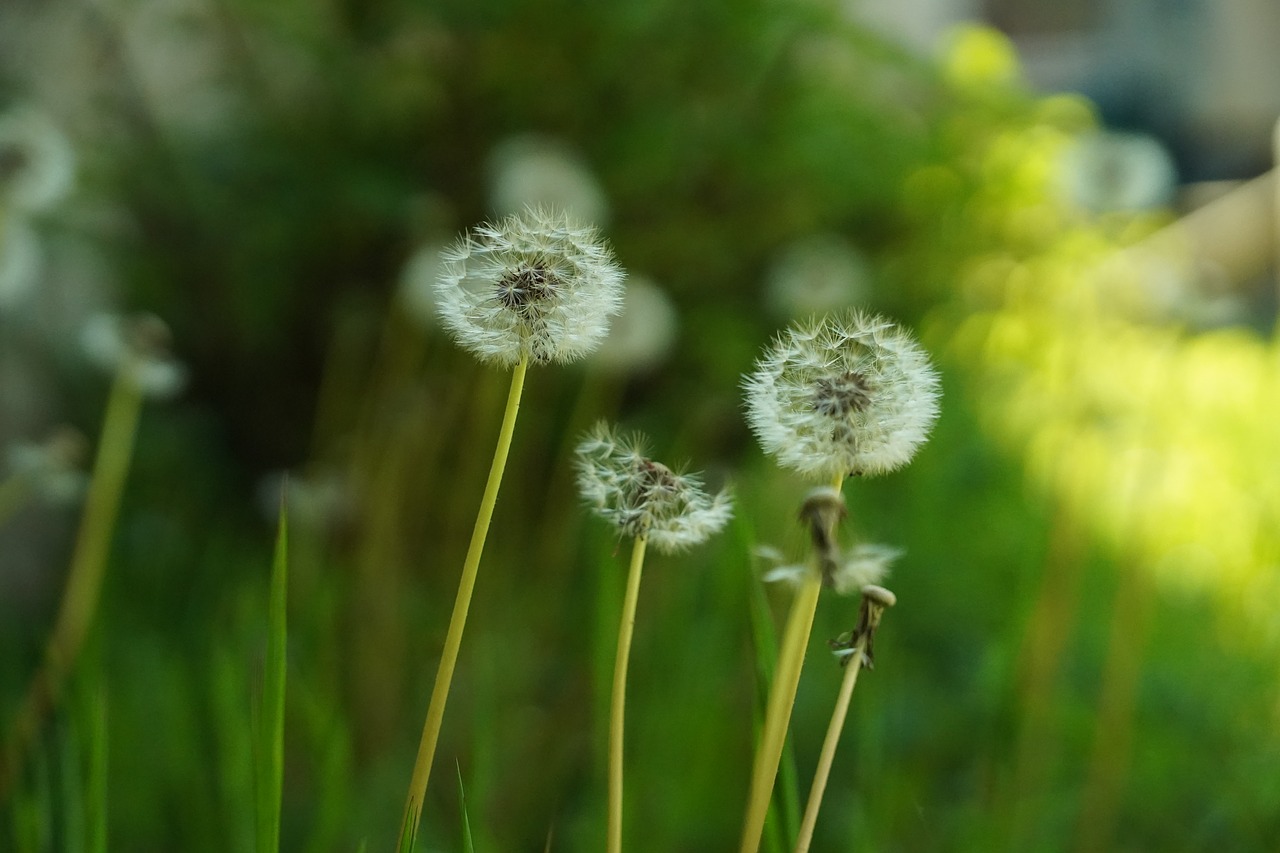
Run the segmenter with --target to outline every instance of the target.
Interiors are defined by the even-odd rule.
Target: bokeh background
[[[97,313],[149,311],[169,323],[187,387],[145,408],[94,629],[63,699],[0,813],[0,850],[81,850],[89,759],[106,754],[109,847],[134,851],[253,849],[252,713],[265,649],[267,584],[280,480],[289,471],[292,544],[283,846],[293,851],[388,849],[395,836],[430,685],[505,394],[506,374],[475,364],[436,328],[429,290],[437,251],[470,225],[538,201],[567,206],[602,227],[631,276],[627,310],[607,348],[581,365],[533,370],[482,571],[428,801],[422,850],[462,850],[461,790],[477,851],[594,850],[603,841],[605,717],[626,550],[576,503],[568,459],[577,436],[600,416],[650,433],[656,454],[734,484],[740,519],[707,548],[650,561],[640,602],[628,704],[628,848],[639,851],[732,850],[742,819],[760,687],[753,613],[783,614],[788,593],[760,585],[759,545],[804,556],[796,509],[809,486],[761,456],[742,420],[738,382],[777,328],[815,312],[867,305],[915,329],[943,372],[943,412],[933,438],[907,470],[845,487],[852,513],[843,535],[905,549],[888,584],[896,593],[842,739],[814,849],[882,851],[1277,850],[1280,835],[1280,368],[1272,130],[1280,108],[1280,9],[1268,0],[924,0],[675,2],[222,0],[10,0],[0,7],[0,446],[10,482],[62,424],[95,445],[110,380],[83,355],[82,329]],[[65,471],[5,505],[0,525],[0,722],[8,722],[43,654],[73,546],[84,479]],[[853,626],[856,600],[823,599],[797,704],[785,789],[805,793],[841,674],[822,641]]]

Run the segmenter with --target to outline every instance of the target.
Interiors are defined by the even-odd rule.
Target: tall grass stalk
[[[739,853],[758,853],[781,759],[807,647],[822,586],[821,576],[815,573],[805,577],[793,601],[784,633],[775,680],[770,693],[763,731],[754,762],[741,844]],[[839,492],[843,484],[844,475],[833,476],[832,487]]]
[[[24,758],[39,732],[44,717],[58,702],[66,679],[74,665],[92,625],[100,595],[110,547],[135,442],[143,392],[127,363],[117,371],[108,398],[99,445],[71,563],[57,618],[40,668],[32,679],[9,728],[0,767],[0,801],[19,775]]]
[[[638,536],[634,541],[628,579],[619,628],[610,713],[607,853],[621,853],[622,847],[624,715],[626,696],[626,680],[641,578],[647,540],[646,536]]]
[[[258,735],[255,753],[255,790],[256,846],[258,853],[275,853],[279,850],[282,788],[283,781],[284,712],[286,683],[288,554],[287,485],[282,495],[270,583],[267,650],[260,709],[258,715]]]
[[[514,368],[506,407],[488,479],[474,527],[431,696],[406,802],[397,849],[411,849],[416,837],[427,787],[443,720],[444,713],[483,550],[509,452],[529,360],[523,357]]]

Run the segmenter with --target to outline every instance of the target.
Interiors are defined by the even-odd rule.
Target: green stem
[[[858,638],[846,667],[840,690],[824,741],[795,848],[795,853],[807,853],[812,839],[818,812],[825,790],[834,756],[863,660],[869,634],[864,634]]]
[[[806,578],[791,607],[779,656],[779,663],[771,691],[760,745],[755,758],[740,853],[756,853],[759,847],[786,736],[786,732],[797,690],[807,641],[810,634],[821,587],[820,577],[815,574]]]
[[[610,725],[608,795],[608,853],[622,853],[623,773],[624,716],[626,695],[626,680],[647,538],[640,535],[634,543],[618,637],[611,706]]]
[[[774,785],[786,740],[786,736],[822,585],[821,578],[817,573],[809,573],[792,603],[785,631],[774,682],[770,691],[764,726],[754,763],[741,844],[739,853],[755,853],[759,850]],[[845,479],[842,475],[833,478],[832,486],[839,491]]]
[[[134,444],[143,395],[127,365],[118,371],[109,395],[96,459],[60,608],[41,668],[32,680],[10,727],[4,758],[0,765],[0,800],[5,795],[38,731],[44,715],[57,704],[64,682],[78,656],[93,621]]]
[[[505,412],[488,479],[471,538],[431,697],[409,789],[397,848],[404,851],[407,831],[410,848],[416,835],[448,696],[484,546],[510,448],[528,364],[526,359],[517,364],[513,373]]]

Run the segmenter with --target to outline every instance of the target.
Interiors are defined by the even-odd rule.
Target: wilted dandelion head
[[[644,536],[658,550],[672,552],[700,543],[721,529],[731,517],[732,501],[726,490],[709,497],[697,475],[676,472],[646,456],[640,435],[622,436],[606,424],[600,423],[588,434],[577,448],[578,483],[581,493],[595,512],[616,526],[622,534],[633,537]]]
[[[531,208],[520,215],[507,217],[496,224],[481,224],[443,253],[436,285],[439,315],[460,344],[483,361],[513,366],[525,358],[534,363],[569,362],[585,356],[597,347],[609,328],[609,318],[621,309],[623,272],[594,228],[580,226],[563,214]]]
[[[758,361],[754,373],[744,379],[748,421],[765,451],[776,456],[780,464],[803,474],[826,478],[887,473],[907,463],[926,439],[938,414],[939,380],[924,350],[905,332],[881,316],[853,311],[800,323],[785,330]]]
[[[81,344],[87,356],[100,367],[113,372],[124,371],[144,394],[161,399],[172,397],[181,392],[186,380],[186,369],[171,354],[171,335],[166,324],[155,315],[143,314],[128,316],[101,314],[90,318],[81,332]]]

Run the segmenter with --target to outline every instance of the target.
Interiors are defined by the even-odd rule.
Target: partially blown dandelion
[[[765,451],[776,456],[780,465],[811,476],[840,480],[849,475],[881,475],[905,465],[927,438],[938,413],[939,380],[924,350],[905,332],[881,316],[853,311],[792,326],[779,336],[744,382],[749,423]]]
[[[514,368],[498,441],[468,549],[429,704],[405,806],[399,848],[411,850],[415,838],[475,582],[512,438],[528,364],[568,362],[586,355],[598,346],[621,302],[623,272],[595,230],[575,224],[567,215],[531,208],[523,214],[480,226],[443,252],[435,287],[439,316],[461,346],[485,361]]]
[[[613,524],[621,534],[633,537],[634,544],[619,630],[611,704],[609,748],[609,798],[607,852],[620,853],[622,846],[623,738],[627,669],[646,544],[650,541],[661,551],[677,551],[699,543],[722,529],[732,515],[731,499],[725,490],[709,497],[697,475],[678,473],[646,456],[640,435],[623,437],[603,423],[596,426],[577,448],[578,484],[583,495],[595,512]]]
[[[609,329],[609,318],[621,309],[623,272],[594,228],[579,226],[565,214],[529,208],[521,215],[510,216],[495,224],[483,224],[444,252],[436,289],[440,317],[461,345],[483,361],[512,366],[526,360],[537,364],[574,362],[594,350]]]
[[[646,456],[642,438],[638,435],[622,436],[602,422],[582,441],[577,450],[578,481],[581,492],[596,513],[616,526],[621,534],[635,538],[645,538],[658,550],[669,553],[700,543],[721,529],[731,517],[733,502],[725,490],[711,497],[703,490],[701,478],[697,474],[678,473]]]

